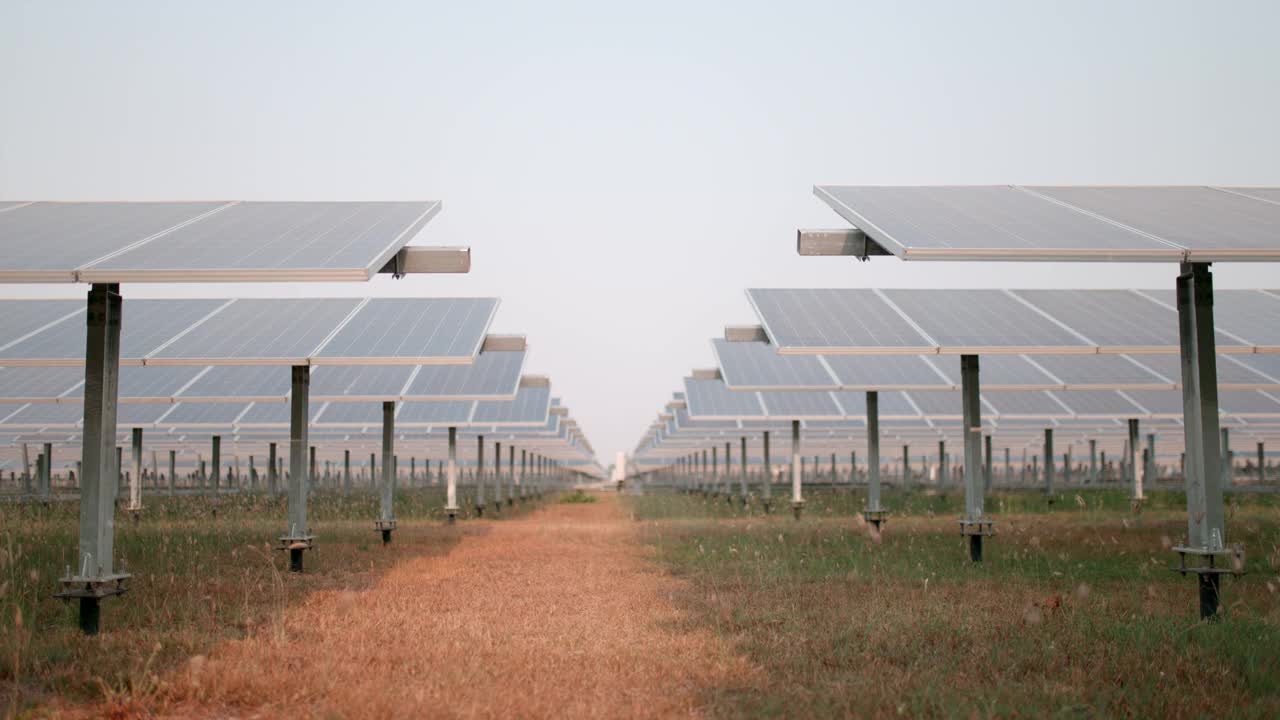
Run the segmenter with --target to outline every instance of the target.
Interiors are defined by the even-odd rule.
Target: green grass
[[[1235,496],[1229,538],[1248,547],[1248,576],[1224,579],[1224,618],[1218,623],[1196,623],[1196,582],[1168,570],[1177,557],[1165,548],[1186,530],[1181,495],[1165,492],[1150,499],[1141,515],[1130,515],[1124,493],[1096,491],[1069,494],[1050,505],[1035,493],[996,494],[987,506],[998,513],[998,535],[988,541],[983,564],[970,563],[955,524],[961,500],[957,495],[885,495],[886,506],[896,509],[879,540],[854,515],[861,502],[845,491],[810,493],[801,522],[786,516],[730,509],[726,501],[671,493],[631,497],[632,510],[661,562],[687,583],[678,600],[689,612],[692,626],[711,626],[763,670],[761,682],[711,691],[706,700],[714,714],[733,717],[816,716],[1015,716],[1276,717],[1280,707],[1280,512],[1270,496]]]
[[[384,548],[372,522],[378,515],[378,497],[366,492],[347,497],[323,492],[313,495],[308,506],[318,544],[306,556],[306,573],[287,573],[287,555],[275,547],[287,517],[285,499],[261,495],[146,497],[142,519],[134,525],[123,512],[117,513],[115,548],[118,565],[134,575],[128,594],[103,601],[103,634],[86,640],[77,630],[77,606],[52,599],[60,577],[76,555],[79,503],[0,504],[0,697],[0,715],[35,705],[55,694],[85,699],[147,683],[148,673],[171,669],[192,655],[208,652],[218,642],[268,630],[284,609],[317,590],[365,588],[399,560],[447,552],[467,533],[484,532],[485,524],[464,524],[452,529],[444,525],[442,489],[398,489],[396,500],[397,527],[392,544]],[[526,512],[535,505],[530,502],[503,509],[497,520]],[[464,511],[474,505],[459,498]]]
[[[559,498],[559,502],[567,504],[590,503],[595,503],[598,499],[593,495],[588,494],[579,489],[570,493],[566,493]]]

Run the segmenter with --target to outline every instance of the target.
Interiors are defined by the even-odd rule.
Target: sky
[[[1280,184],[1280,42],[1280,2],[1125,1],[887,2],[347,2],[0,2],[0,199],[442,200],[443,208],[414,244],[468,245],[474,256],[470,275],[379,278],[368,284],[125,285],[126,297],[326,295],[497,296],[503,299],[493,331],[527,334],[531,352],[526,372],[547,373],[607,466],[618,450],[630,451],[689,369],[714,365],[709,341],[727,325],[755,322],[743,290],[752,287],[1173,287],[1173,265],[905,263],[892,259],[802,258],[795,255],[796,228],[846,225],[811,193],[814,184]],[[1217,287],[1277,287],[1270,265],[1216,267]],[[83,296],[84,286],[0,287],[0,296]]]

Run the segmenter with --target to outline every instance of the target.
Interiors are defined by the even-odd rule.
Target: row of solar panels
[[[1023,353],[1046,354],[1109,353],[1178,353],[1179,340],[1175,293],[1161,290],[1021,290],[962,289],[841,289],[751,289],[747,295],[770,341],[781,353],[842,354],[906,354],[929,353],[972,354]],[[1216,342],[1219,353],[1280,352],[1280,293],[1263,290],[1219,290],[1215,295]]]
[[[546,423],[550,408],[550,386],[521,388],[512,401],[458,400],[430,402],[398,402],[396,424],[430,426],[496,425],[541,425]],[[248,426],[289,426],[290,405],[276,402],[179,402],[172,404],[139,403],[120,405],[116,425],[123,427],[203,426],[229,427]],[[47,404],[0,405],[0,427],[76,427],[82,422],[83,408],[79,404]],[[367,425],[381,423],[382,403],[354,402],[326,402],[313,407],[311,423],[321,425]]]
[[[482,352],[471,365],[320,366],[311,372],[310,395],[311,401],[422,401],[514,398],[520,382],[526,353],[517,351]],[[236,401],[285,402],[291,390],[290,371],[279,366],[149,366],[123,366],[119,376],[119,398],[121,403],[188,402],[232,402]],[[83,395],[84,369],[72,367],[24,367],[0,368],[0,403],[81,403]]]
[[[177,299],[124,301],[119,357],[122,365],[315,364],[468,364],[481,347],[499,302],[496,298],[279,298],[271,299]],[[83,365],[85,350],[85,302],[78,300],[0,300],[0,366]]]
[[[367,281],[380,270],[441,209],[437,202],[33,202],[0,201],[0,282],[114,282]]]
[[[1203,262],[1280,260],[1276,231],[1280,224],[1280,188],[1183,186],[1097,187],[951,186],[947,187],[821,186],[814,189],[817,196],[884,250],[908,260],[1159,261]]]
[[[960,360],[959,356],[919,355],[781,355],[773,345],[761,342],[732,342],[716,338],[712,346],[723,380],[733,390],[943,390],[960,388]],[[980,367],[982,390],[993,389],[1178,389],[1181,385],[1180,358],[1175,355],[1045,355],[997,354],[982,357]],[[1219,387],[1223,389],[1280,389],[1280,354],[1219,355]]]

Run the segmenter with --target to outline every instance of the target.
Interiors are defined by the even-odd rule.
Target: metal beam
[[[802,256],[853,256],[864,260],[873,255],[892,255],[857,227],[833,230],[801,229],[797,231],[797,253]]]
[[[405,246],[392,257],[379,272],[392,274],[397,278],[407,274],[469,273],[471,265],[471,252],[469,247],[447,246]]]
[[[768,342],[768,337],[762,325],[745,325],[743,326],[726,326],[724,329],[724,340],[731,342]]]
[[[527,347],[526,337],[522,335],[513,335],[487,334],[484,338],[481,348],[481,352],[521,352],[526,351]]]

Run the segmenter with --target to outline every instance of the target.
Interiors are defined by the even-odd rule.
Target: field
[[[1060,495],[1051,507],[1039,493],[998,494],[987,501],[999,524],[981,565],[971,564],[955,526],[962,500],[958,495],[888,494],[884,499],[895,514],[878,537],[854,515],[863,500],[846,490],[809,493],[804,520],[732,509],[723,499],[663,492],[630,497],[630,506],[659,562],[687,583],[678,601],[698,625],[710,626],[763,671],[761,683],[711,690],[705,700],[711,714],[728,717],[824,716],[1253,717],[1280,717],[1280,504],[1274,496],[1230,496],[1230,541],[1246,543],[1248,576],[1224,580],[1224,618],[1216,623],[1197,623],[1196,582],[1168,570],[1177,556],[1166,550],[1186,529],[1180,493],[1155,493],[1141,515],[1132,515],[1122,492],[1092,491]]]
[[[55,698],[88,700],[148,693],[166,672],[222,643],[271,628],[285,612],[321,590],[366,588],[404,559],[444,554],[477,528],[464,525],[451,529],[443,521],[443,489],[400,489],[395,502],[399,525],[391,545],[384,547],[373,526],[378,500],[372,494],[315,494],[309,509],[318,538],[316,549],[307,554],[305,574],[289,574],[286,554],[274,548],[286,516],[285,498],[251,495],[212,497],[147,497],[145,514],[135,526],[122,511],[117,514],[116,546],[119,562],[135,576],[129,593],[103,602],[103,634],[87,643],[77,628],[77,605],[51,599],[67,565],[75,562],[78,502],[0,504],[0,702],[0,716],[8,716]],[[504,510],[503,517],[527,513],[533,503]],[[472,506],[460,492],[464,514]]]

